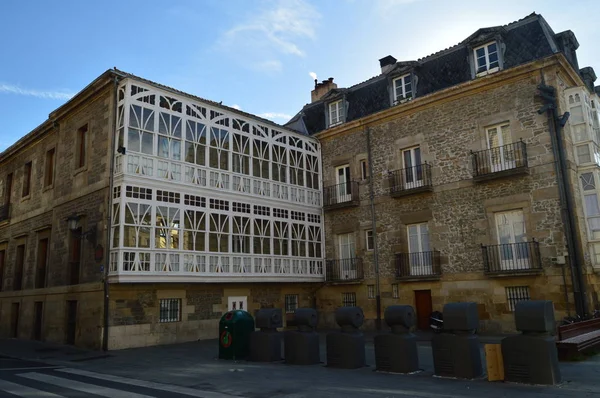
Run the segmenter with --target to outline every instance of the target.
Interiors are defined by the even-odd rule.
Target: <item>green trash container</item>
[[[255,329],[254,319],[248,312],[241,310],[234,310],[226,313],[221,317],[219,325],[219,359],[244,359],[249,355],[250,335]]]

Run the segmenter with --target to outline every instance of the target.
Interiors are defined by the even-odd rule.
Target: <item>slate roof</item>
[[[506,48],[503,57],[503,70],[552,55],[561,50],[577,71],[578,68],[574,50],[578,45],[571,31],[555,34],[541,15],[533,13],[523,18],[506,25],[480,29],[458,44],[415,61],[398,62],[387,72],[345,89],[336,89],[344,93],[347,109],[345,121],[351,121],[383,110],[391,106],[392,77],[397,76],[399,71],[412,71],[417,82],[415,96],[419,97],[472,80],[472,73],[469,59],[473,46],[491,41],[499,35]],[[306,105],[285,126],[310,136],[326,129],[325,109],[328,99],[327,93],[322,99]],[[573,51],[563,48],[564,41],[558,38],[566,35],[574,39]]]

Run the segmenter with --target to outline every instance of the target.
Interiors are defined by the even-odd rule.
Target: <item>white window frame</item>
[[[373,251],[374,249],[374,241],[373,230],[371,229],[365,231],[365,247],[367,251]],[[370,238],[369,236],[370,234]]]
[[[512,136],[512,132],[509,121],[495,125],[489,126],[485,128],[486,134],[486,145],[488,150],[491,169],[492,172],[497,172],[514,169],[517,166],[515,156],[515,150],[514,145],[508,146],[513,143]],[[490,142],[490,133],[495,130],[498,146],[492,146]],[[505,129],[509,132],[504,136]]]
[[[343,123],[344,117],[343,106],[342,99],[337,101],[333,102],[328,105],[329,113],[329,126],[331,127]],[[334,119],[334,117],[334,110],[336,115]]]
[[[375,285],[367,285],[367,295],[368,299],[374,299],[376,298],[375,289]]]
[[[401,157],[402,169],[405,171],[402,180],[404,184],[403,189],[407,190],[424,186],[424,175],[425,169],[421,166],[423,165],[422,154],[419,146],[403,149],[401,152]],[[409,154],[410,161],[411,165],[407,164],[406,154]]]
[[[594,238],[594,231],[591,220],[600,219],[600,216],[596,214],[590,214],[587,204],[586,197],[589,196],[596,196],[596,203],[600,204],[600,198],[598,195],[598,189],[600,185],[598,182],[598,176],[594,171],[590,170],[580,174],[579,177],[579,181],[581,189],[581,195],[583,203],[582,203],[586,220],[588,235],[588,241],[599,241],[599,238]],[[583,176],[588,174],[592,174],[592,180],[587,183],[584,183]],[[585,189],[588,185],[591,189]],[[598,232],[600,233],[600,229]]]
[[[432,252],[431,243],[431,237],[429,231],[428,222],[422,223],[410,224],[406,226],[410,269],[411,275],[429,275],[433,274],[433,264],[432,257],[424,254],[426,252]],[[413,251],[412,249],[411,240],[416,238],[417,250]],[[428,237],[426,241],[422,238],[424,236]],[[411,230],[416,232],[416,234],[411,234]]]
[[[496,72],[500,70],[500,47],[498,42],[494,40],[473,49],[474,65],[475,75],[479,77],[480,76],[484,76]],[[498,66],[490,68],[489,51],[489,46],[493,45],[495,43],[496,47],[497,60]],[[478,62],[477,50],[484,48],[485,62],[486,70],[484,71],[478,72],[479,67]]]
[[[494,217],[496,229],[496,236],[498,244],[498,257],[501,269],[526,269],[530,268],[530,255],[528,246],[519,249],[516,244],[527,242],[527,232],[525,214],[524,209],[515,209],[511,210],[494,213]],[[522,224],[523,236],[524,240],[517,240],[517,236],[515,228],[515,221],[520,217]],[[501,226],[510,226],[510,231],[509,242],[502,242],[502,237]],[[509,224],[501,224],[502,218],[506,218]],[[513,245],[511,246],[502,246],[504,245]]]
[[[352,183],[349,164],[344,164],[335,168],[335,174],[337,190],[336,194],[338,203],[343,203],[348,202],[352,200]],[[342,175],[340,175],[340,171],[342,171]]]
[[[411,74],[406,74],[396,78],[392,81],[394,92],[394,104],[396,104],[411,100],[414,97],[413,92],[414,92],[412,83]],[[411,86],[409,90],[407,90],[407,86]],[[400,85],[397,84],[398,81],[400,81]],[[406,82],[407,77],[409,81]]]

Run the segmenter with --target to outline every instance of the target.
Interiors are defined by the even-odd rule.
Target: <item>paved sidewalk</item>
[[[28,341],[0,340],[0,355],[17,356],[22,358],[42,360],[48,363],[134,379],[150,381],[253,398],[264,397],[293,398],[312,397],[421,397],[425,398],[486,397],[600,397],[600,356],[592,357],[582,362],[560,363],[564,382],[559,386],[551,387],[520,385],[482,380],[466,381],[433,377],[433,363],[430,344],[425,337],[419,344],[420,365],[423,372],[412,375],[382,374],[374,371],[374,352],[371,340],[372,335],[367,334],[367,368],[352,370],[344,370],[328,368],[322,365],[304,366],[292,366],[281,363],[264,364],[241,361],[217,360],[218,349],[217,340],[209,340],[172,345],[113,351],[107,353],[82,350],[71,347]],[[325,360],[325,343],[321,347],[321,359]],[[499,340],[485,337],[487,341]]]

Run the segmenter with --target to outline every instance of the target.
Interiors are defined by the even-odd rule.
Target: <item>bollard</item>
[[[282,334],[276,330],[284,325],[280,309],[269,308],[271,309],[261,309],[257,311],[255,318],[256,327],[260,328],[260,331],[254,331],[250,336],[250,360],[260,362],[272,362],[281,360],[281,350]]]
[[[470,379],[480,377],[483,373],[479,340],[476,332],[479,322],[477,304],[472,302],[465,303],[449,303],[445,305],[443,310],[444,328],[443,333],[434,335],[432,339],[432,346],[435,374],[440,376]]]
[[[415,320],[415,314],[412,306],[404,305],[389,306],[385,311],[384,316],[385,322],[391,329],[391,333],[379,334],[375,336],[374,342],[376,366],[376,370],[397,373],[411,373],[419,370],[419,365],[417,347],[417,337],[409,331],[414,326]]]
[[[558,360],[558,354],[555,340],[553,336],[555,326],[554,309],[552,301],[538,300],[540,301],[518,301],[515,306],[515,322],[517,330],[522,334],[504,338],[501,342],[501,346],[504,364],[505,380],[512,382],[553,385],[561,382],[561,375]]]
[[[364,315],[361,307],[341,307],[336,310],[335,315],[337,324],[341,327],[341,331],[328,333],[326,337],[327,362],[327,366],[332,367],[350,369],[360,368],[365,366],[365,341],[364,336],[358,328],[364,323]]]
[[[295,312],[295,319],[298,330],[294,331],[286,331],[284,335],[284,345],[285,361],[288,364],[301,365],[310,365],[320,363],[320,345],[319,336],[315,329],[317,325],[318,319],[316,310],[311,308],[298,308]]]

